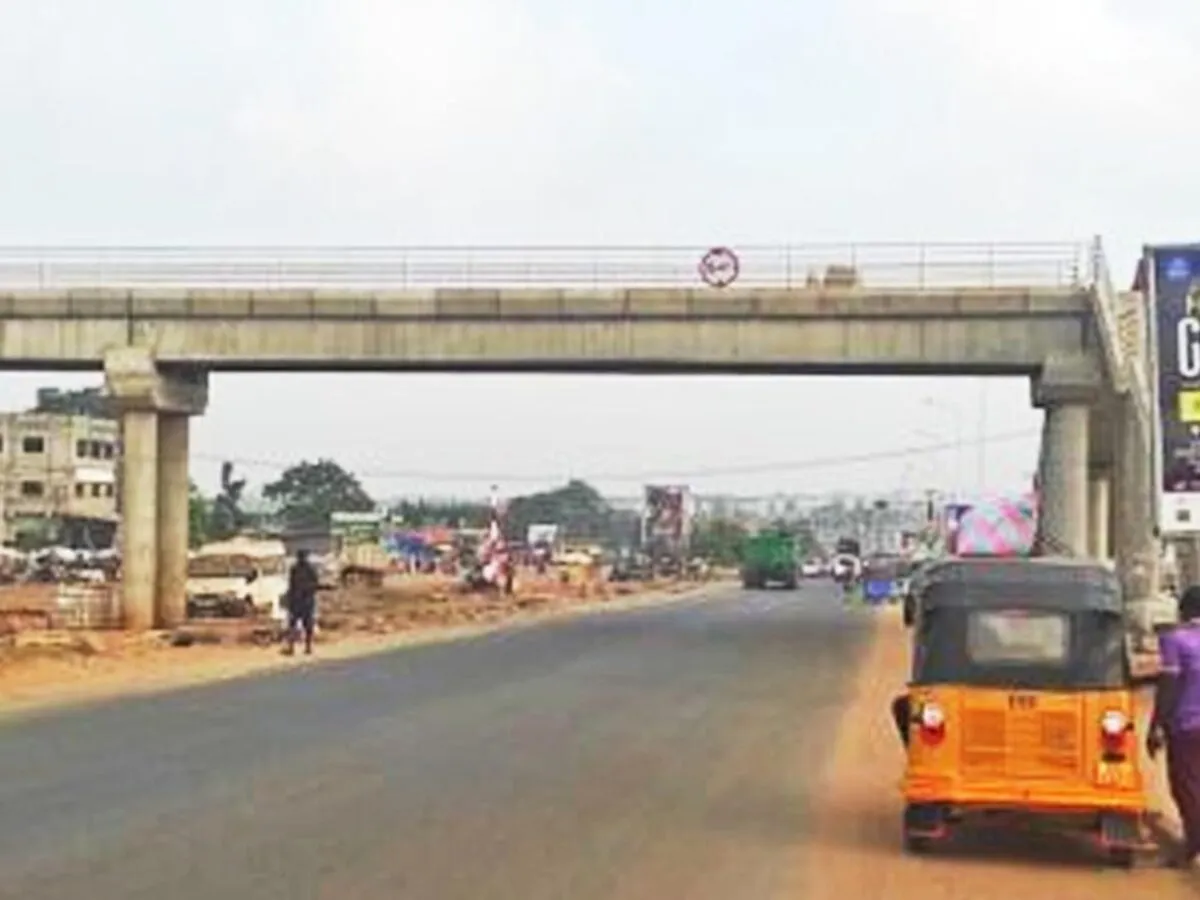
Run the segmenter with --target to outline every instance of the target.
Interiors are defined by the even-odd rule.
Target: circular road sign
[[[713,247],[704,254],[698,265],[699,275],[704,282],[712,287],[719,288],[727,287],[735,281],[740,273],[740,262],[733,250],[727,247]]]

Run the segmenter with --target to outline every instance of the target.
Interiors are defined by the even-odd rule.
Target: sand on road
[[[1152,862],[1131,872],[1115,869],[1070,841],[1004,833],[963,841],[963,846],[924,857],[907,856],[901,849],[900,823],[903,805],[898,789],[904,755],[887,712],[892,698],[905,681],[909,658],[909,637],[897,613],[887,609],[879,613],[874,640],[857,674],[853,697],[843,717],[812,816],[812,832],[799,852],[794,896],[810,900],[846,900],[855,896],[888,900],[999,900],[1051,898],[1058,900],[1124,900],[1134,895],[1166,900],[1200,897],[1200,875],[1157,868]],[[1163,804],[1160,772],[1153,772],[1153,802]]]

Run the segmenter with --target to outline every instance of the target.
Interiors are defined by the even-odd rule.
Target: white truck
[[[189,618],[240,618],[250,616],[265,615],[280,621],[286,620],[287,614],[283,604],[288,582],[288,558],[282,541],[239,536],[229,540],[206,544],[189,556],[187,590],[187,612]]]

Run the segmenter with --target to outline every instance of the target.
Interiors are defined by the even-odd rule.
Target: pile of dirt
[[[512,596],[493,591],[468,592],[452,579],[436,576],[402,576],[386,581],[382,587],[352,587],[322,595],[319,604],[319,625],[322,632],[383,634],[417,629],[497,622],[524,613],[586,602],[602,601],[618,592],[608,592],[605,585],[563,583],[559,578],[531,575],[518,579]],[[634,593],[634,588],[619,593]]]

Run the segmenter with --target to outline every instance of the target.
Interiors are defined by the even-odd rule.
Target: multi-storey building
[[[43,412],[0,413],[0,519],[4,543],[21,542],[22,534],[74,545],[108,545],[118,519],[116,475],[120,452],[118,423],[114,419]]]

